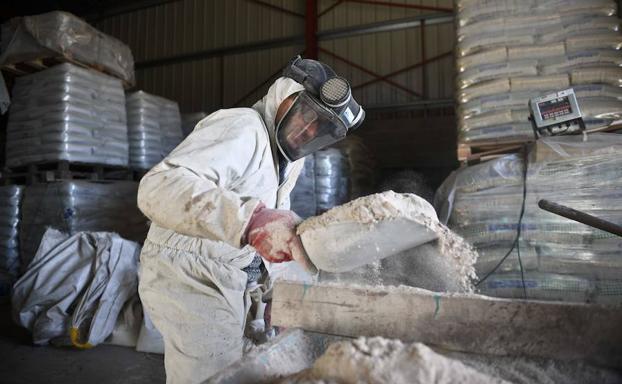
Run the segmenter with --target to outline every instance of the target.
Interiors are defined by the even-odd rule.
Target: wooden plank
[[[410,287],[359,287],[336,284],[309,284],[277,281],[274,288],[272,306],[272,321],[274,325],[299,328],[316,332],[354,337],[361,336],[380,336],[427,343],[451,350],[498,355],[522,355],[560,359],[583,359],[610,366],[622,367],[622,306],[615,306],[501,299],[475,295],[438,293]]]

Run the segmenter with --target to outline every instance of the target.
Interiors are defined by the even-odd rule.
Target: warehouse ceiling
[[[70,12],[82,17],[92,22],[105,18],[158,5],[165,3],[174,2],[180,0],[38,0],[24,1],[10,0],[7,4],[3,4],[3,9],[1,15],[1,21],[3,22],[13,17],[27,15],[37,14],[57,10],[61,10]]]

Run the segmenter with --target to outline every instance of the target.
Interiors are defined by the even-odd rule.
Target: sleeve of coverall
[[[255,112],[235,113],[228,111],[220,111],[202,121],[195,131],[164,160],[147,173],[141,180],[138,193],[138,205],[142,212],[157,225],[186,235],[226,242],[236,247],[240,247],[243,233],[252,214],[259,203],[258,199],[234,193],[235,185],[247,175],[257,170],[262,161],[272,161],[269,144],[263,123]]]

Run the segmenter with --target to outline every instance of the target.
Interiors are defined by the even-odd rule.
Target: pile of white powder
[[[357,384],[361,383],[394,384],[427,384],[434,383],[439,384],[462,383],[499,384],[508,382],[501,379],[491,377],[463,364],[459,361],[440,355],[421,343],[405,344],[398,340],[391,340],[378,337],[370,338],[361,338],[350,341],[343,341],[332,344],[310,369],[292,377],[281,381],[281,384],[326,383]]]

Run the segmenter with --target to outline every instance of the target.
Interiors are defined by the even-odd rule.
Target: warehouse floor
[[[104,345],[85,351],[63,348],[32,346],[29,333],[25,330],[12,323],[10,315],[10,306],[3,303],[0,307],[0,381],[4,384],[14,384],[61,383],[65,384],[82,383],[102,383],[106,384],[119,383],[137,384],[142,383],[165,383],[163,356],[152,354],[141,353],[129,348]]]

